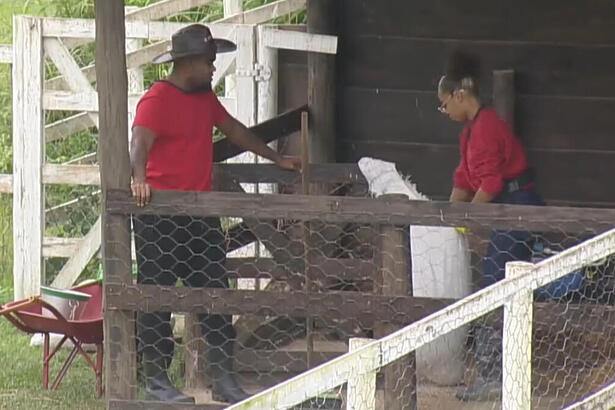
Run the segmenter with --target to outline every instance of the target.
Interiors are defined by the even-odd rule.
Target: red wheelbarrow
[[[0,316],[6,317],[14,326],[23,331],[31,334],[40,333],[44,334],[43,381],[43,387],[47,390],[49,379],[49,363],[54,356],[66,341],[70,340],[75,345],[51,386],[52,391],[57,389],[62,379],[78,354],[83,356],[96,375],[96,388],[98,396],[102,396],[103,390],[102,380],[103,338],[102,286],[99,282],[90,283],[72,288],[68,293],[76,295],[68,312],[61,313],[59,309],[47,302],[40,296],[35,296],[24,300],[8,303],[0,308]],[[50,354],[50,333],[62,334],[63,337]],[[90,356],[83,348],[84,344],[96,344],[96,362]]]

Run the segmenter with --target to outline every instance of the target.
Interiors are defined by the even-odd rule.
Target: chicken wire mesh
[[[237,194],[219,197],[165,196],[151,206],[137,210],[128,197],[107,207],[111,213],[131,213],[138,277],[135,286],[111,286],[107,293],[112,307],[135,311],[136,349],[139,359],[139,399],[158,400],[172,381],[174,398],[227,405],[270,387],[349,351],[349,339],[379,339],[503,278],[505,261],[518,260],[538,262],[610,228],[610,222],[586,215],[576,221],[545,208],[543,214],[524,224],[518,216],[495,214],[489,217],[466,215],[466,227],[436,226],[434,217],[428,221],[411,208],[415,203],[392,197],[367,198],[364,184],[327,185],[341,199],[314,196],[303,202],[296,196]],[[575,270],[534,292],[532,344],[532,407],[553,410],[577,401],[613,381],[612,329],[614,272],[612,256]],[[417,351],[378,370],[374,391],[376,408],[500,408],[502,384],[502,307],[420,347]],[[349,400],[347,380],[341,380],[330,392],[305,399],[297,408],[365,408],[372,398],[362,390]],[[287,177],[275,186],[280,191],[294,191]],[[358,202],[346,203],[341,195],[353,195]],[[245,250],[257,244],[260,248],[258,256]],[[442,204],[433,204],[434,213],[442,212]],[[484,272],[497,276],[486,282]],[[449,224],[444,216],[439,224]]]

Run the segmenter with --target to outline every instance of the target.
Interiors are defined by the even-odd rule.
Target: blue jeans
[[[505,264],[510,261],[529,261],[531,257],[532,247],[531,241],[532,233],[524,231],[505,231],[495,230],[491,235],[490,241],[485,259],[483,265],[483,275],[481,279],[481,288],[488,286],[504,278],[505,274]],[[504,193],[499,195],[492,203],[523,205],[536,205],[541,206],[545,205],[543,200],[539,194],[533,189],[521,190],[512,193]]]

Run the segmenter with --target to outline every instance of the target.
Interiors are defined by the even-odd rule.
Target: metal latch
[[[236,77],[252,77],[258,82],[264,81],[268,81],[271,77],[271,71],[270,67],[266,67],[258,63],[254,63],[253,67],[250,69],[237,69],[235,73]]]

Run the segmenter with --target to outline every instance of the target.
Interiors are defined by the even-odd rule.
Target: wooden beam
[[[223,174],[237,182],[244,183],[271,183],[292,184],[300,182],[301,174],[293,171],[285,171],[272,164],[225,164],[215,163],[214,168],[214,176]],[[83,164],[79,165],[61,164],[48,164],[43,166],[43,183],[51,184],[100,185],[99,166]],[[352,184],[366,184],[356,164],[339,164],[314,164],[310,166],[311,178],[312,182],[319,183]],[[12,178],[11,174],[0,175],[0,189],[10,189]]]
[[[100,111],[99,146],[103,204],[110,189],[124,189],[129,186],[131,171],[128,150],[128,127],[127,74],[125,52],[124,0],[95,0],[96,29],[96,78]],[[132,400],[136,398],[136,364],[134,312],[125,310],[110,310],[106,299],[104,303],[105,361],[106,400]],[[124,215],[111,215],[103,210],[102,219],[102,243],[104,278],[105,289],[112,283],[132,284],[131,238],[129,218]]]
[[[280,49],[294,50],[318,53],[333,54],[337,54],[337,37],[328,35],[315,34],[284,30],[280,30],[272,27],[265,27],[263,33],[265,46]]]
[[[0,174],[0,193],[7,193],[12,194],[13,190],[13,175],[11,174]]]
[[[305,110],[306,106],[301,106],[278,116],[270,120],[256,125],[250,128],[253,133],[267,143],[288,135],[300,129],[300,120],[301,112]],[[222,162],[243,152],[243,150],[236,146],[226,139],[223,139],[214,143],[214,162]]]
[[[335,162],[336,142],[336,79],[335,56],[310,52],[308,56],[308,103],[310,114],[310,157],[312,163],[330,163]],[[329,0],[308,0],[307,7],[307,32],[313,34],[337,35],[337,30],[336,24],[337,2]]]
[[[514,123],[515,119],[514,115],[515,95],[514,70],[511,69],[507,70],[493,70],[493,101],[494,107],[499,116],[503,119],[514,129]]]
[[[101,220],[100,216],[90,230],[74,249],[74,252],[62,268],[52,283],[52,286],[61,289],[71,287],[84,269],[100,248],[101,242]]]
[[[12,64],[13,60],[13,50],[12,45],[0,45],[0,63],[3,63]]]
[[[196,216],[231,216],[270,220],[278,219],[313,220],[340,223],[345,222],[356,223],[396,225],[461,226],[495,229],[522,229],[546,232],[588,233],[593,235],[609,229],[615,221],[615,210],[611,209],[546,207],[519,205],[456,203],[433,201],[411,201],[404,199],[375,200],[370,198],[261,194],[246,194],[226,192],[199,193],[195,192],[157,191],[147,208],[137,208],[128,189],[109,192],[106,203],[107,211],[116,214],[140,214],[144,213],[165,215],[179,213]]]
[[[407,324],[420,319],[454,302],[454,300],[403,296],[384,296],[353,292],[330,291],[325,293],[281,292],[224,289],[218,288],[172,288],[153,285],[132,285],[107,283],[105,294],[108,309],[138,311],[146,312],[165,311],[199,313],[213,313],[237,315],[270,316],[316,317],[323,316],[332,319],[356,320],[366,326],[384,322],[400,324]]]
[[[69,165],[45,164],[43,171],[43,182],[46,184],[62,184],[85,185],[100,185],[100,173],[98,165]]]
[[[215,172],[226,174],[230,178],[241,183],[264,183],[297,184],[301,182],[301,174],[298,172],[283,170],[272,164],[220,164],[216,163],[213,167]],[[309,166],[310,178],[313,183],[345,184],[368,185],[356,163],[335,163],[333,164],[312,164]]]
[[[43,130],[44,118],[41,102],[44,73],[43,40],[42,35],[42,19],[18,16],[14,18],[13,33],[15,57],[12,68],[13,102],[13,253],[14,296],[16,300],[39,294],[40,286],[44,278],[44,268],[42,254],[42,240],[44,228],[44,200],[42,178],[42,165],[44,161],[45,150]]]

